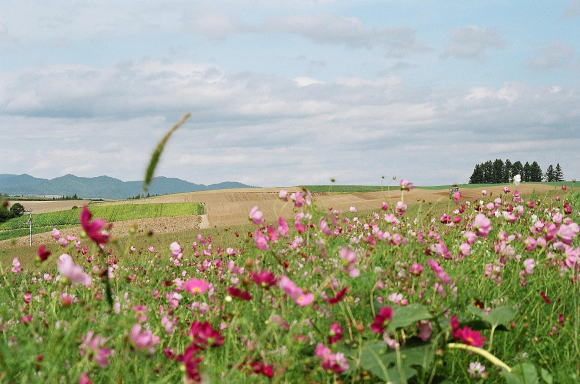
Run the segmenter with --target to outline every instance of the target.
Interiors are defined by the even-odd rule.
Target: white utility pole
[[[29,224],[29,246],[32,246],[32,210],[25,210],[24,212],[29,214],[29,217],[26,223]]]

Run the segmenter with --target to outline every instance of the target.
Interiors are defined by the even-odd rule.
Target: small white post
[[[24,210],[26,211],[24,212],[29,214],[29,218],[26,223],[30,224],[29,225],[29,246],[32,246],[32,210]]]

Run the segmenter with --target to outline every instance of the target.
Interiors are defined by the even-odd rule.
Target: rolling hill
[[[20,175],[8,174],[0,174],[0,193],[21,196],[41,196],[62,195],[71,196],[76,195],[81,198],[123,199],[139,195],[142,185],[142,181],[124,181],[107,176],[102,176],[90,178],[76,176],[71,174],[51,179],[38,178],[25,174]],[[150,195],[161,195],[175,193],[252,187],[241,183],[228,181],[209,185],[197,184],[176,178],[156,177],[152,182],[149,189]]]

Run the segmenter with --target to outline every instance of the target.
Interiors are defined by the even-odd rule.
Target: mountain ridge
[[[81,198],[123,199],[136,196],[141,193],[142,181],[124,181],[105,175],[93,177],[80,177],[72,174],[68,174],[50,179],[37,178],[28,174],[0,174],[0,194],[23,196],[71,196],[76,195]],[[154,178],[149,187],[149,194],[158,195],[209,190],[239,188],[255,188],[243,183],[228,181],[208,185],[202,184],[197,184],[177,178],[159,176]]]

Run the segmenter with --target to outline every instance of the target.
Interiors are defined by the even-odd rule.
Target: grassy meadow
[[[578,383],[580,366],[578,282],[579,275],[578,192],[562,191],[523,197],[508,193],[479,200],[450,203],[383,206],[369,212],[321,211],[299,192],[288,199],[295,205],[295,215],[287,220],[262,216],[259,207],[251,212],[249,225],[150,236],[140,235],[104,242],[97,227],[84,223],[88,235],[63,247],[55,243],[46,245],[51,254],[42,262],[25,248],[0,251],[2,284],[11,288],[0,291],[0,382],[55,383],[63,382],[242,383],[265,382],[282,383]]]
[[[199,203],[145,203],[140,204],[100,205],[91,205],[91,210],[95,216],[102,218],[108,222],[114,222],[150,218],[184,216],[203,214],[204,210],[203,205]],[[51,231],[53,228],[62,229],[80,225],[79,215],[80,208],[46,213],[33,214],[33,234]],[[27,235],[29,230],[28,227],[28,214],[24,216],[12,219],[0,224],[0,241]]]

